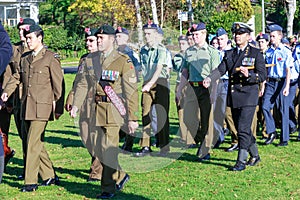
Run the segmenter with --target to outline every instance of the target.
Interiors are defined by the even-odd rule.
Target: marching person
[[[82,106],[81,106],[79,124],[80,131],[80,135],[83,142],[86,146],[90,146],[91,145],[86,143],[91,141],[88,139],[90,135],[89,123],[90,125],[90,118],[91,114],[90,112],[93,99],[93,98],[90,97],[94,94],[90,91]],[[79,72],[81,67],[82,68],[83,63],[89,53],[94,53],[98,51],[97,38],[95,34],[98,29],[92,28],[85,28],[85,37],[86,47],[88,51],[88,53],[83,55],[80,59],[78,69]],[[90,182],[100,181],[101,180],[102,172],[102,166],[99,160],[96,156],[92,156],[92,160],[91,163],[89,176],[87,181]],[[80,78],[80,74],[77,74],[73,82],[73,87],[69,93],[66,100],[65,109],[66,111],[70,112],[72,108],[72,105],[74,97],[74,87],[75,89],[77,83]]]
[[[184,122],[184,112],[185,102],[190,98],[189,96],[191,89],[189,83],[185,85],[182,91],[182,97],[180,100],[176,99],[176,103],[178,115],[179,125],[181,140],[187,148],[192,148],[196,147],[193,136],[192,135],[189,131]],[[175,89],[175,93],[176,95],[178,88],[179,83],[180,85],[180,80],[182,69],[182,63],[184,62],[184,58],[185,52],[189,45],[187,40],[187,36],[182,35],[178,37],[178,41],[180,49],[180,53],[179,51],[173,58],[173,70],[177,72],[177,76]]]
[[[92,91],[93,103],[91,107],[91,120],[90,125],[92,138],[91,146],[87,146],[94,156],[98,157],[103,167],[101,182],[101,194],[97,195],[97,198],[105,199],[112,198],[117,190],[122,190],[126,183],[130,178],[128,174],[121,170],[118,161],[119,131],[124,121],[124,117],[128,117],[128,125],[129,133],[133,134],[138,125],[138,101],[137,80],[135,70],[131,60],[127,55],[119,52],[114,49],[115,31],[113,27],[109,25],[102,25],[95,34],[97,37],[99,54],[90,54],[85,58],[79,71],[80,77],[74,91],[74,98],[71,111],[71,116],[76,117],[76,113],[83,103],[89,91]]]
[[[251,166],[256,165],[260,160],[255,139],[251,131],[251,125],[258,101],[258,83],[264,81],[266,78],[266,71],[263,56],[257,48],[252,47],[249,43],[250,33],[252,30],[247,24],[239,22],[235,22],[232,27],[232,29],[237,47],[231,50],[225,52],[224,58],[218,68],[211,73],[204,81],[203,85],[207,88],[211,82],[215,81],[227,72],[228,72],[229,78],[228,95],[227,102],[231,109],[235,126],[238,132],[238,139],[239,149],[236,164],[230,169],[234,171],[241,171],[245,169],[247,164]],[[250,151],[250,158],[247,163],[248,153]]]
[[[147,44],[143,46],[140,52],[143,79],[144,81],[142,88],[142,112],[143,134],[142,138],[140,140],[140,146],[143,148],[133,156],[139,157],[149,155],[152,151],[150,147],[151,123],[152,121],[151,116],[151,107],[157,104],[156,108],[157,124],[157,130],[156,137],[157,141],[156,146],[160,148],[159,156],[166,156],[170,150],[169,147],[169,107],[170,93],[168,81],[169,76],[168,59],[167,50],[163,45],[159,44],[158,37],[158,25],[154,24],[150,21],[149,23],[143,26],[143,31],[144,31]]]
[[[17,27],[19,31],[19,35],[20,41],[14,44],[13,47],[13,55],[10,62],[8,67],[7,67],[5,72],[3,75],[3,88],[7,87],[6,86],[6,83],[10,81],[10,79],[14,79],[18,77],[18,73],[20,72],[20,61],[22,54],[27,52],[30,51],[27,44],[26,39],[24,35],[24,28],[28,26],[28,25],[32,25],[36,24],[34,20],[30,18],[20,18],[20,20],[17,26]],[[21,117],[20,113],[21,109],[20,98],[20,92],[22,89],[22,84],[19,84],[19,85],[7,101],[7,105],[11,105],[13,114],[14,114],[14,119],[17,129],[20,139],[21,137],[22,143],[23,157],[24,167],[23,172],[22,174],[18,176],[18,179],[24,180],[25,166],[25,162],[26,142],[24,139],[25,137],[21,127]],[[7,162],[8,162],[8,158],[13,156],[14,152],[14,149],[7,158]],[[9,124],[7,124],[7,129],[3,130],[4,132],[9,130]],[[11,113],[6,119],[9,117],[9,123],[10,121]]]
[[[193,92],[195,93],[194,98],[189,99],[184,109],[184,121],[186,125],[192,134],[194,138],[196,144],[200,143],[201,145],[198,151],[199,161],[206,160],[210,160],[210,152],[211,144],[209,141],[207,144],[203,143],[204,140],[208,132],[209,122],[211,107],[211,102],[209,90],[203,86],[203,81],[211,72],[214,69],[219,65],[220,61],[217,49],[207,44],[206,39],[207,33],[206,26],[203,22],[197,23],[199,24],[194,24],[191,30],[194,39],[195,45],[187,49],[185,54],[184,61],[182,67],[182,73],[176,96],[179,101],[183,97],[181,92],[184,86],[188,83],[190,84]],[[199,109],[200,107],[200,123],[189,119],[198,119]]]
[[[23,87],[21,99],[21,119],[23,123],[22,127],[26,136],[26,144],[27,148],[26,153],[25,184],[21,191],[22,192],[31,192],[38,189],[38,175],[40,175],[43,181],[41,186],[58,185],[60,184],[59,180],[55,173],[52,163],[45,148],[43,139],[45,134],[45,129],[49,120],[53,120],[56,105],[56,101],[60,99],[62,92],[63,75],[57,54],[55,54],[46,49],[43,44],[44,33],[41,27],[37,25],[27,25],[24,29],[24,33],[30,51],[22,55],[20,63],[20,69],[19,74]],[[13,90],[9,91],[4,90],[4,96],[9,97],[16,87]],[[18,82],[12,82],[7,84],[18,84]],[[6,87],[10,89],[14,87]]]
[[[141,70],[141,66],[138,54],[132,49],[128,46],[129,34],[128,30],[124,28],[119,26],[116,30],[115,35],[116,33],[116,43],[118,47],[117,50],[118,51],[129,56],[135,68],[136,73],[136,77],[137,77],[139,82],[139,73]],[[122,148],[124,150],[123,153],[128,153],[132,152],[132,149],[135,137],[130,134],[129,133],[127,119],[125,119],[125,124],[121,127],[120,132],[120,138],[125,137],[125,140],[123,145]]]
[[[287,146],[289,139],[289,96],[288,98],[290,87],[290,72],[293,65],[293,61],[292,52],[284,46],[281,42],[283,36],[282,29],[279,25],[274,24],[269,26],[270,34],[270,39],[271,47],[267,50],[265,59],[267,64],[274,66],[268,68],[268,78],[265,84],[265,87],[263,95],[263,102],[262,106],[263,112],[265,118],[267,133],[269,137],[265,142],[266,145],[273,143],[277,136],[276,128],[274,119],[271,112],[275,104],[280,112],[281,118],[281,129],[280,142],[277,146]]]

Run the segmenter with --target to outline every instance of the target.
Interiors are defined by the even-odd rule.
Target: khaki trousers
[[[25,184],[38,184],[38,174],[40,174],[42,180],[46,180],[55,176],[53,166],[48,154],[44,146],[44,140],[43,142],[45,128],[47,124],[47,121],[25,121],[24,125],[25,127],[27,138],[27,148],[26,157],[25,180]]]

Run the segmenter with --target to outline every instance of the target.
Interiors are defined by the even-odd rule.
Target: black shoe
[[[205,157],[199,158],[197,160],[198,162],[209,161],[210,159],[210,154],[209,153],[204,156]]]
[[[265,145],[269,145],[269,144],[273,143],[273,142],[276,138],[277,137],[277,133],[275,132],[274,132],[270,134],[268,138],[265,142]]]
[[[228,148],[224,150],[227,152],[232,152],[239,149],[239,148],[238,144],[233,144]]]
[[[116,187],[117,191],[121,191],[124,187],[127,182],[129,181],[130,177],[127,173],[120,183],[116,185]]]
[[[108,199],[113,197],[116,195],[114,193],[102,192],[101,194],[96,196],[97,199]]]
[[[149,155],[150,155],[150,154],[152,151],[150,147],[143,147],[140,151],[134,154],[134,157],[143,157]]]
[[[59,178],[56,174],[54,178],[50,178],[48,179],[43,181],[40,186],[45,186],[56,185],[60,185],[60,183]]]
[[[279,147],[286,146],[288,145],[288,142],[286,141],[282,142],[281,142],[275,146]]]
[[[5,156],[5,167],[7,165],[10,159],[14,157],[15,153],[15,150],[11,150],[11,153],[10,154]]]
[[[241,171],[246,169],[246,164],[240,161],[239,161],[231,168],[229,169],[232,171]]]
[[[248,166],[254,166],[258,164],[260,162],[261,162],[260,156],[258,155],[259,156],[251,157],[250,157],[247,163]]]
[[[87,182],[97,182],[102,180],[97,178],[91,178],[90,176],[87,180]]]
[[[20,191],[23,192],[32,192],[37,190],[38,189],[38,185],[36,184],[32,184],[28,185],[24,185],[23,189],[22,187]]]

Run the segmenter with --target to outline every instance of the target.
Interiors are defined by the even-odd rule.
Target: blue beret
[[[119,28],[118,26],[115,32],[115,34],[120,33],[126,34],[129,35],[129,33],[127,29],[125,28],[123,28],[119,26]]]
[[[271,24],[273,25],[270,25],[267,27],[270,32],[277,31],[282,31],[283,30],[282,27],[276,24]]]
[[[163,28],[158,27],[157,30],[158,34],[164,35],[164,33],[162,29]]]
[[[269,41],[269,37],[268,34],[265,34],[261,33],[256,37],[256,41],[259,41],[261,39],[265,39],[263,40]]]
[[[36,24],[34,20],[30,18],[24,18],[26,19],[20,18],[20,20],[17,26],[18,30],[20,26],[23,25],[32,25]]]
[[[187,41],[187,37],[183,35],[182,35],[178,37],[178,41],[183,40]]]
[[[218,28],[216,34],[217,37],[219,37],[223,35],[227,35],[227,32],[222,28]]]
[[[85,28],[84,32],[85,30],[85,36],[86,38],[90,36],[94,36],[98,29],[94,28]]]
[[[245,33],[249,33],[253,31],[249,25],[245,23],[241,22],[234,22],[231,29],[232,33],[237,33],[241,34]]]
[[[102,34],[111,35],[115,35],[115,29],[111,26],[106,24],[104,25],[103,25],[98,29],[94,35],[97,36],[97,34]]]
[[[191,32],[198,31],[206,29],[206,27],[205,23],[201,22],[197,24],[193,24],[191,30]]]
[[[149,20],[148,23],[143,26],[143,29],[158,29],[158,25],[153,23],[151,23],[153,22]]]
[[[290,44],[289,40],[285,37],[281,39],[281,43],[286,44]]]

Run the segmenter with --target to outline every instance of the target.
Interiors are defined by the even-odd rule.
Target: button
[[[29,94],[26,96],[30,97],[32,95]]]
[[[42,73],[42,71],[39,71],[39,73]]]
[[[235,85],[231,85],[232,89],[234,86]]]
[[[31,87],[31,84],[29,84],[28,87]]]
[[[235,90],[231,90],[232,94],[234,91]]]
[[[33,75],[29,75],[29,78],[33,77],[31,76]]]

